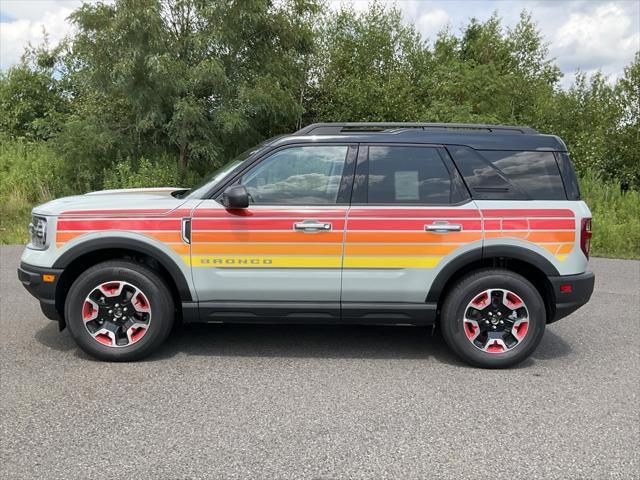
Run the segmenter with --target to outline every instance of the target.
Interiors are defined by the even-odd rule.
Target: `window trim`
[[[351,191],[358,149],[358,144],[347,142],[321,142],[317,143],[291,143],[267,150],[263,152],[249,163],[243,168],[237,171],[234,175],[218,186],[207,198],[213,200],[222,205],[222,195],[228,186],[236,184],[246,173],[267,159],[279,152],[288,149],[300,147],[308,147],[312,148],[317,147],[334,146],[347,147],[347,151],[345,157],[343,167],[342,176],[340,180],[336,202],[332,203],[289,203],[285,204],[279,203],[272,203],[250,204],[249,208],[256,207],[302,207],[306,206],[317,207],[348,206],[351,195]]]
[[[445,148],[443,144],[413,143],[361,143],[359,149],[354,181],[351,206],[381,206],[414,207],[453,207],[465,205],[472,201],[472,197],[463,179]],[[459,191],[464,198],[458,202],[452,203],[427,203],[405,202],[395,202],[389,203],[381,202],[369,203],[368,198],[369,156],[369,148],[378,146],[383,147],[403,147],[426,148],[434,149],[440,158],[451,179],[451,185]]]

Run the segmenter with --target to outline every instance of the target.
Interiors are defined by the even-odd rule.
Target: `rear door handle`
[[[295,223],[293,225],[295,231],[300,231],[310,233],[329,231],[333,228],[331,223],[324,223],[317,220],[309,219],[301,222]]]
[[[445,221],[437,221],[429,225],[424,226],[425,231],[433,232],[438,233],[442,233],[457,232],[462,231],[462,225],[458,224],[451,224]]]

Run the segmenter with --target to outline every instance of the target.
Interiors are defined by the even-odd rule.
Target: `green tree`
[[[32,140],[45,140],[55,135],[59,130],[70,107],[69,100],[66,96],[60,82],[54,75],[58,50],[49,48],[48,38],[45,33],[43,43],[37,47],[27,46],[19,64],[9,68],[6,73],[0,72],[0,131],[11,137]]]
[[[313,41],[309,21],[316,8],[311,2],[291,1],[274,3],[268,0],[249,0],[240,2],[190,0],[120,0],[112,4],[85,4],[73,13],[71,18],[77,28],[66,61],[77,107],[60,143],[72,157],[94,153],[97,160],[119,156],[136,158],[154,151],[174,151],[180,168],[184,173],[194,160],[214,165],[228,155],[268,136],[291,129],[301,112],[299,96],[305,81],[303,59],[311,50]],[[77,151],[77,138],[86,140],[86,151]]]
[[[308,103],[309,119],[328,121],[407,121],[416,119],[422,102],[417,86],[428,54],[419,35],[411,25],[407,26],[402,22],[401,13],[396,7],[387,8],[376,2],[371,5],[367,11],[358,14],[351,8],[342,9],[336,15],[330,14],[325,17],[325,25],[319,29],[319,52],[315,59],[317,66],[310,81],[314,87]]]

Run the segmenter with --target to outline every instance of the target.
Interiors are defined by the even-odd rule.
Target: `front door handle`
[[[293,225],[295,231],[300,231],[310,233],[329,231],[333,228],[331,223],[324,223],[317,220],[309,219],[301,222],[295,223]]]
[[[458,224],[451,224],[445,221],[437,221],[429,225],[424,225],[425,231],[439,233],[458,232],[462,230],[462,225]]]

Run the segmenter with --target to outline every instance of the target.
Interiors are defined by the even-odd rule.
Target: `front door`
[[[288,316],[299,318],[330,317],[339,318],[339,311],[343,241],[348,200],[347,158],[351,158],[351,169],[355,162],[356,147],[345,145],[316,145],[312,146],[288,146],[266,155],[234,181],[247,187],[251,200],[249,208],[240,210],[227,210],[215,199],[204,200],[194,211],[192,221],[191,266],[202,311],[213,320],[217,317],[231,320],[236,316],[244,321],[269,315],[286,320]]]

